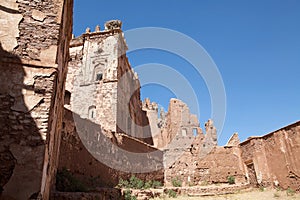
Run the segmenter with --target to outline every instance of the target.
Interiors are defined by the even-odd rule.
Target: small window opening
[[[186,129],[182,129],[182,136],[185,137],[186,137],[187,133],[187,130]]]
[[[193,128],[193,135],[195,138],[198,134],[197,128]]]
[[[89,120],[90,119],[94,119],[96,116],[96,106],[90,106],[89,108],[88,115]]]
[[[65,90],[64,100],[64,104],[66,105],[70,105],[71,95],[71,93],[67,90]]]
[[[103,75],[104,74],[101,73],[97,74],[96,79],[96,81],[101,81],[103,77]]]

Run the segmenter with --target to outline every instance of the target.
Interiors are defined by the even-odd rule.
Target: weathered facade
[[[297,122],[260,137],[252,137],[240,144],[241,153],[241,157],[246,166],[246,175],[251,184],[258,185],[256,184],[267,186],[279,186],[285,189],[289,187],[300,192],[300,157],[299,159],[300,151],[300,121]]]
[[[202,185],[216,183],[228,183],[228,177],[234,177],[235,183],[240,184],[246,184],[248,183],[245,176],[245,167],[242,161],[241,156],[241,150],[237,147],[221,147],[219,146],[214,148],[208,155],[197,161],[196,166],[194,178],[194,185]]]
[[[110,132],[103,134],[98,124],[93,123],[89,120],[83,119],[79,116],[69,110],[66,109],[65,112],[61,146],[61,151],[59,163],[59,168],[61,169],[65,168],[77,178],[91,187],[116,187],[120,178],[127,179],[134,175],[144,180],[157,180],[163,182],[164,173],[163,172],[163,153],[157,149],[143,142],[125,134],[119,133],[115,134]],[[79,124],[86,127],[88,131],[86,133],[88,138],[89,144],[85,143],[86,139],[79,135],[77,130],[83,128]],[[92,178],[95,183],[89,182]],[[77,123],[75,127],[74,118]],[[142,156],[139,157],[135,156],[138,154]],[[151,170],[142,170],[149,168]]]
[[[0,7],[0,92],[0,182],[1,198],[20,199],[39,198],[48,200],[50,190],[53,184],[57,166],[60,140],[65,79],[69,52],[69,43],[72,31],[72,10],[73,4],[72,0],[44,1],[24,1],[0,0]]]
[[[102,184],[106,186],[116,184],[119,178],[129,171],[135,172],[133,162],[127,170],[124,164],[121,169],[116,170],[111,164],[108,168],[95,157],[104,149],[99,143],[114,144],[106,148],[116,152],[114,145],[135,153],[157,152],[156,164],[148,166],[140,165],[144,168],[151,168],[152,177],[141,169],[139,177],[150,177],[171,182],[171,177],[177,168],[166,170],[176,162],[184,153],[188,152],[187,158],[189,158],[191,150],[195,161],[209,153],[217,144],[216,131],[210,119],[207,124],[207,134],[203,135],[197,117],[191,114],[187,105],[178,99],[171,99],[167,114],[161,110],[159,119],[157,103],[151,103],[148,98],[141,105],[140,94],[140,85],[137,74],[131,69],[125,53],[127,49],[119,23],[110,29],[107,28],[103,31],[99,31],[99,25],[93,33],[88,28],[86,33],[71,41],[70,50],[71,60],[69,64],[69,71],[67,76],[66,93],[66,106],[73,114],[73,119],[69,116],[64,120],[65,128],[63,134],[62,148],[64,152],[60,158],[60,167],[66,167],[74,174],[87,174],[94,177],[99,175],[99,169],[106,174],[113,177],[112,183],[107,183],[108,178],[103,177]],[[82,150],[91,161],[78,164],[71,162]],[[93,135],[94,130],[86,131],[86,128],[79,129],[81,123],[89,123],[91,127],[95,126],[99,135]],[[84,142],[85,135],[89,135],[89,141]],[[87,132],[81,136],[82,129]],[[165,171],[165,175],[154,172],[160,172]],[[139,162],[148,161],[142,158]],[[124,141],[118,143],[118,138]],[[114,163],[115,156],[110,161]],[[97,145],[92,141],[98,140]],[[99,142],[99,138],[106,141]],[[98,145],[99,149],[93,149]],[[150,153],[147,157],[152,158]],[[194,172],[188,171],[189,175]],[[103,154],[102,158],[108,156]],[[150,149],[148,145],[152,145]]]
[[[248,142],[240,143],[237,133],[232,136],[225,147],[217,147],[217,131],[210,119],[205,124],[205,133],[201,130],[197,117],[190,113],[188,106],[178,99],[171,99],[167,113],[158,108],[157,104],[146,99],[141,106],[140,95],[140,85],[137,74],[132,70],[126,56],[126,47],[119,21],[111,21],[114,25],[106,25],[107,29],[101,32],[97,26],[95,32],[88,32],[71,41],[71,60],[69,64],[69,71],[67,81],[67,88],[70,94],[66,95],[70,100],[69,105],[64,105],[74,113],[73,117],[77,115],[83,120],[88,120],[99,126],[102,133],[113,144],[124,149],[138,153],[156,151],[160,152],[157,160],[163,159],[160,163],[163,167],[163,176],[159,173],[139,175],[145,179],[154,178],[158,180],[164,180],[164,184],[170,186],[174,177],[180,179],[184,185],[199,185],[215,183],[227,183],[230,176],[234,177],[236,183],[245,184],[261,183],[260,178],[262,173],[253,174],[257,168],[262,167],[269,178],[269,168],[261,156],[258,156],[247,147]],[[68,153],[61,155],[61,167],[66,166],[73,172],[83,173],[96,177],[98,169],[113,177],[113,184],[117,183],[119,177],[127,177],[131,174],[122,173],[122,169],[116,170],[111,166],[107,167],[97,160],[90,150],[91,146],[83,145],[79,148],[70,141],[81,143],[75,123],[65,118],[65,127],[72,126],[64,130],[63,150]],[[81,164],[76,166],[71,162],[85,148],[85,155],[91,154],[88,161],[83,161],[94,164]],[[108,182],[104,175],[102,181],[103,185],[114,185]],[[250,167],[251,163],[259,163]],[[94,149],[94,154],[100,150]],[[118,142],[120,139],[127,142]],[[127,165],[130,169],[133,165]],[[98,145],[93,143],[94,147]]]
[[[172,186],[172,180],[175,178],[179,179],[185,186],[200,184],[196,176],[197,170],[197,164],[199,160],[207,156],[217,145],[217,134],[216,130],[211,119],[205,125],[205,134],[203,133],[196,115],[191,114],[187,105],[179,99],[171,99],[169,105],[168,111],[166,114],[162,109],[160,112],[160,118],[158,118],[158,109],[157,104],[153,102],[151,103],[149,99],[146,99],[142,108],[147,112],[154,142],[154,146],[160,149],[164,152],[164,160],[165,172],[164,183],[168,186]]]
[[[300,141],[299,142],[300,135],[300,122],[296,122],[266,135],[259,137],[251,137],[245,141],[240,143],[237,132],[231,137],[225,147],[214,147],[206,156],[198,158],[195,164],[196,166],[194,170],[194,179],[188,178],[195,181],[192,184],[202,185],[204,183],[223,183],[229,181],[226,179],[230,176],[234,177],[236,183],[244,184],[248,184],[251,186],[280,187],[284,189],[290,188],[299,192],[299,158],[298,160]],[[188,179],[184,176],[180,175],[180,168],[176,170],[177,174],[183,181]],[[187,169],[189,165],[189,158],[183,161]]]
[[[146,112],[142,110],[142,104],[140,100],[140,83],[137,75],[130,66],[126,56],[127,47],[118,21],[107,22],[105,31],[100,31],[97,25],[95,32],[87,32],[81,36],[72,40],[70,47],[70,53],[71,59],[69,63],[69,69],[67,77],[64,125],[60,159],[60,168],[66,168],[72,173],[79,178],[85,176],[98,177],[99,186],[113,187],[117,185],[120,177],[127,178],[134,174],[143,179],[152,179],[163,181],[163,155],[161,151],[152,146],[153,142]],[[74,164],[73,160],[79,156],[82,158],[80,162]]]
[[[99,25],[94,32],[88,32],[77,38],[71,42],[70,49],[71,60],[69,64],[69,72],[67,78],[66,90],[70,93],[70,107],[73,112],[100,125],[102,130],[113,132],[125,133],[153,145],[152,138],[148,126],[148,119],[145,111],[142,110],[142,105],[140,99],[140,83],[137,75],[130,66],[126,54],[127,46],[124,39],[121,27],[116,25],[111,26],[112,21],[105,26],[110,28],[103,31],[99,31]]]

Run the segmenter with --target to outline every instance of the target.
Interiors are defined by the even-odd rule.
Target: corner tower
[[[66,89],[70,95],[70,109],[81,117],[88,119],[101,126],[103,132],[116,132],[123,133],[135,137],[152,144],[150,129],[145,128],[148,124],[146,112],[142,110],[142,105],[140,99],[140,83],[137,75],[131,67],[126,56],[127,47],[121,27],[121,21],[117,20],[113,20],[105,23],[105,31],[101,31],[98,25],[94,32],[90,32],[89,27],[83,35],[72,40],[70,48],[71,61],[69,63]]]

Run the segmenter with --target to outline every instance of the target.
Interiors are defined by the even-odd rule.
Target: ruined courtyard
[[[153,192],[143,195],[143,188],[149,181],[161,190],[158,194],[164,194],[171,190],[177,195],[228,194],[251,188],[272,188],[300,192],[300,120],[262,136],[250,137],[244,141],[240,141],[238,134],[234,133],[225,146],[218,146],[217,130],[212,119],[203,122],[205,130],[201,128],[197,116],[191,113],[188,105],[180,99],[172,98],[167,111],[160,109],[157,103],[148,98],[141,100],[139,76],[131,66],[126,55],[127,45],[122,29],[122,22],[118,20],[107,21],[103,26],[96,26],[93,31],[89,28],[81,35],[75,38],[72,34],[72,14],[73,0],[41,1],[25,1],[1,0],[0,13],[0,43],[0,185],[1,199],[124,199],[126,184],[120,186],[120,180],[128,181],[135,177],[143,186],[129,192],[143,200],[158,196]]]

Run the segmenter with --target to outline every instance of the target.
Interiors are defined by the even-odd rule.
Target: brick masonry
[[[0,121],[1,125],[0,132],[1,186],[1,198],[27,199],[34,196],[38,196],[42,199],[48,199],[50,189],[53,183],[57,165],[57,158],[60,140],[64,87],[66,71],[66,66],[68,59],[69,42],[71,35],[73,1],[14,1],[10,0],[6,1],[1,0],[0,15],[0,40],[1,44],[0,51],[0,89]]]

